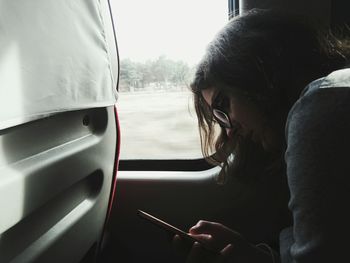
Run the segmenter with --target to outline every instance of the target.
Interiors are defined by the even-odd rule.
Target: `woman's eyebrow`
[[[213,94],[212,103],[211,102],[212,107],[218,104],[219,99],[223,97],[222,94],[222,93],[223,92],[219,91]]]
[[[222,92],[219,92],[214,99],[212,105],[212,107],[216,107],[223,108],[229,107],[230,101],[229,97]]]

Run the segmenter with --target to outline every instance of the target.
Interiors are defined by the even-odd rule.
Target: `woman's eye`
[[[229,106],[230,102],[228,97],[224,95],[220,94],[219,94],[217,98],[214,101],[213,105],[214,105],[218,108],[224,110],[228,110],[229,108]]]

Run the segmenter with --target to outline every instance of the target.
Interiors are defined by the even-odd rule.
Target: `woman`
[[[208,252],[198,243],[193,244],[188,256],[188,262],[338,262],[346,256],[347,244],[350,244],[350,218],[347,214],[346,209],[350,194],[350,168],[347,164],[350,146],[350,69],[345,69],[349,58],[349,42],[338,40],[330,34],[320,34],[304,21],[298,18],[262,10],[254,10],[230,21],[208,46],[206,54],[198,66],[192,86],[196,111],[202,139],[202,151],[212,161],[224,165],[226,172],[235,176],[250,177],[259,170],[268,173],[281,173],[287,175],[290,194],[289,208],[293,216],[293,226],[281,232],[280,255],[272,250],[266,245],[253,245],[238,233],[218,223],[201,221],[190,229],[191,234],[219,252],[215,255]],[[221,134],[214,140],[215,124],[221,125]],[[258,165],[247,165],[257,161],[256,151],[260,147],[264,153],[259,155]],[[175,235],[174,242],[177,247],[182,245],[180,238]],[[231,153],[234,153],[234,162],[227,162]],[[210,158],[208,154],[214,150],[216,154]]]

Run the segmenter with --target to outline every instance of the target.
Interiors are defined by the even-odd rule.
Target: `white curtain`
[[[110,20],[105,18],[108,17],[106,3],[102,3],[98,0],[0,0],[0,129],[6,128],[50,115],[54,113],[94,107],[103,107],[114,105],[117,99],[116,84],[117,73],[115,65],[117,61],[116,54],[108,39],[113,34]]]

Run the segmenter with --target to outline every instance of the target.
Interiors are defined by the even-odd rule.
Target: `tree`
[[[125,91],[130,91],[135,88],[140,89],[144,88],[148,86],[152,83],[156,83],[159,88],[180,87],[188,87],[190,80],[191,73],[191,69],[188,64],[182,61],[174,61],[168,58],[164,55],[160,55],[157,59],[153,60],[149,60],[144,63],[136,63],[129,59],[123,59],[120,63],[120,90]]]
[[[129,90],[132,88],[136,87],[137,88],[138,87],[138,83],[141,77],[140,76],[140,72],[138,71],[136,63],[135,63],[129,59],[125,59],[120,62],[120,81],[124,83],[129,86]]]
[[[171,80],[176,86],[188,86],[189,84],[190,72],[190,68],[185,62],[181,61],[176,61],[178,62],[174,62],[172,73]]]

